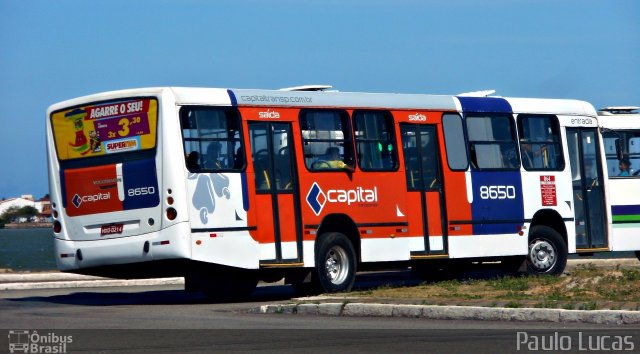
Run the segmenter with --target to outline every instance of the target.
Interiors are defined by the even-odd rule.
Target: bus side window
[[[469,150],[472,158],[471,162],[475,169],[500,170],[513,170],[519,168],[519,159],[517,153],[517,146],[511,117],[507,115],[485,115],[469,114],[466,119]]]
[[[183,145],[187,167],[190,172],[207,173],[222,171],[237,171],[245,168],[241,137],[239,112],[233,109],[225,108],[190,106],[186,106],[180,109],[180,117],[183,141]],[[241,162],[236,165],[236,161]]]
[[[306,167],[311,171],[342,171],[346,169],[352,170],[355,162],[352,145],[351,131],[348,114],[345,110],[317,109],[306,109],[300,111],[300,124],[302,132],[303,148],[304,158]]]
[[[546,170],[551,170],[560,171],[564,169],[564,161],[560,141],[560,133],[558,120],[556,116],[528,115],[518,115],[518,131],[520,138],[520,151],[523,167],[527,170],[539,171]]]
[[[398,165],[398,161],[393,122],[393,118],[390,112],[386,111],[368,111],[360,110],[353,113],[356,148],[358,159],[358,163],[361,170],[366,171],[392,171],[397,169]]]
[[[609,131],[603,134],[607,166],[609,178],[640,178],[640,131],[636,130],[618,130],[614,131]],[[616,141],[618,141],[617,145],[620,150],[620,154],[623,158],[618,160],[616,145]]]
[[[467,151],[465,147],[466,146],[463,129],[462,119],[458,113],[445,113],[442,118],[448,167],[452,170],[467,170],[468,166]]]

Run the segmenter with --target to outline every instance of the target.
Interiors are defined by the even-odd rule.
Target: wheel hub
[[[533,267],[539,271],[548,271],[555,265],[557,257],[556,252],[554,248],[550,243],[545,240],[535,240],[530,246],[529,258]]]
[[[325,269],[328,279],[334,284],[341,284],[347,278],[349,270],[349,266],[346,253],[344,249],[338,246],[333,246],[329,251],[325,263]]]

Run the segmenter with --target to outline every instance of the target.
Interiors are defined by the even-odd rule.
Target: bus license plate
[[[105,236],[115,234],[121,234],[123,230],[123,224],[111,224],[109,225],[103,225],[101,228],[101,236]]]

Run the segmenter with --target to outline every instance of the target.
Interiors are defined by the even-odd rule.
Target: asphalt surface
[[[384,299],[385,303],[376,303],[375,300],[350,297],[337,298],[333,296],[316,296],[312,297],[294,298],[288,302],[278,301],[273,304],[264,304],[248,309],[251,313],[274,314],[287,314],[354,317],[396,317],[441,320],[527,321],[533,321],[563,323],[582,323],[620,325],[640,325],[640,311],[608,310],[577,310],[467,306],[450,306],[416,305],[397,303],[389,303],[389,299]],[[40,289],[105,288],[127,287],[174,286],[180,288],[184,286],[184,278],[163,278],[155,279],[119,280],[56,272],[44,273],[8,273],[0,274],[0,291],[14,291]],[[381,281],[396,280],[405,284],[420,283],[407,276],[407,272],[388,273],[378,272],[358,276],[360,286],[370,286]],[[599,267],[614,267],[618,265],[640,266],[638,259],[580,259],[569,260],[567,269],[583,264],[591,263]],[[263,283],[259,286],[269,286]]]

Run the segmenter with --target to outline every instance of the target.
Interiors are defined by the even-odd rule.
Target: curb
[[[0,291],[7,290],[55,289],[72,288],[118,287],[135,286],[177,285],[184,285],[184,278],[180,277],[147,279],[133,279],[123,280],[59,273],[53,273],[51,274],[24,274],[19,276],[11,277],[0,276]]]
[[[0,284],[5,283],[15,283],[38,282],[47,282],[70,281],[99,280],[112,280],[108,278],[69,273],[57,272],[53,271],[53,272],[23,273],[6,273],[0,274]]]
[[[470,306],[405,305],[360,303],[327,303],[315,304],[306,303],[302,304],[266,305],[251,309],[250,313],[273,314],[290,314],[358,317],[395,317],[418,318],[445,320],[478,320],[501,321],[530,321],[567,323],[567,322],[617,325],[628,324],[640,324],[640,312],[636,311],[610,310],[593,310],[589,311],[581,310],[548,309],[528,308],[494,308]]]

